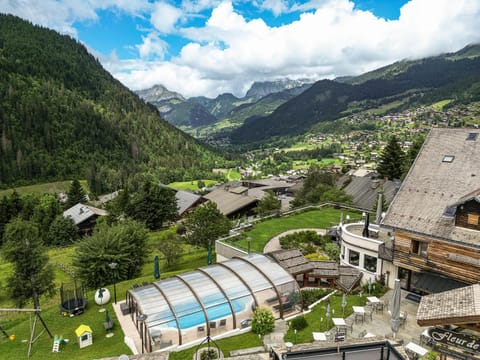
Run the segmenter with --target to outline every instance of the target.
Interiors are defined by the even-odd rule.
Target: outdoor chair
[[[345,318],[346,328],[346,329],[350,329],[350,333],[353,333],[353,321],[354,323],[353,319],[347,318],[346,320]]]
[[[366,332],[368,331],[364,330],[362,331],[358,334],[358,338],[362,338],[368,333]]]
[[[372,322],[373,320],[373,311],[374,313],[373,307],[365,307],[365,320],[368,316]]]
[[[383,300],[383,305],[386,310],[389,310],[389,300],[388,298]]]

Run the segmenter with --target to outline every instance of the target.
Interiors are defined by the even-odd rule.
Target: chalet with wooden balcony
[[[392,232],[394,239],[389,249],[393,254],[393,263],[398,269],[398,276],[402,281],[402,285],[405,289],[423,294],[434,293],[480,282],[480,131],[476,129],[443,129],[437,128],[431,130],[419,154],[392,203],[383,221],[383,227]]]

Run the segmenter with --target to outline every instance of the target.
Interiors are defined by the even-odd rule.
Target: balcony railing
[[[380,244],[378,250],[378,257],[381,259],[389,261],[393,261],[394,257],[394,248],[390,246],[386,246],[385,244]]]

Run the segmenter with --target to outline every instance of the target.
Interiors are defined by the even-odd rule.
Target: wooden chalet
[[[393,232],[394,240],[390,246],[394,265],[398,267],[398,278],[402,279],[402,288],[422,294],[436,293],[480,282],[480,131],[475,129],[441,129],[437,128],[430,131],[421,150],[400,189],[389,208],[382,225]]]
[[[242,187],[230,187],[228,186],[223,189],[219,188],[214,190],[204,196],[204,198],[213,202],[217,205],[218,210],[224,215],[230,218],[253,214],[253,209],[258,205],[259,198],[248,195],[248,188]]]

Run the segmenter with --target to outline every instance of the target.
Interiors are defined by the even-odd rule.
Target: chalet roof
[[[393,181],[382,179],[373,179],[370,177],[363,177],[353,176],[351,181],[344,189],[350,196],[352,194],[354,205],[361,208],[371,210],[378,199],[378,192],[382,190],[386,199],[387,204],[391,203],[401,184],[399,181]]]
[[[466,140],[469,134],[480,130],[468,129],[445,129],[435,128],[430,131],[418,156],[388,210],[383,222],[384,226],[418,233],[442,239],[468,243],[480,247],[480,232],[455,226],[453,217],[442,216],[446,208],[474,190],[480,188],[480,140]],[[446,158],[447,154],[450,158]]]
[[[471,324],[480,323],[480,283],[443,292],[423,296],[420,302],[417,312],[417,323],[422,326],[457,324]]]
[[[279,250],[272,252],[268,253],[267,255],[273,258],[277,262],[286,270],[291,274],[294,275],[309,272],[313,270],[313,265],[303,255],[300,250],[296,249],[290,250]]]
[[[479,202],[480,202],[480,189],[476,189],[476,190],[460,198],[458,201],[451,205],[452,206],[457,206],[473,200]]]
[[[260,187],[264,190],[271,189],[275,189],[288,188],[294,185],[296,183],[292,182],[288,182],[283,180],[271,179],[259,179],[257,180],[253,180],[243,181],[243,182],[247,187],[249,183],[251,186]]]
[[[314,277],[331,278],[337,278],[339,277],[339,273],[338,264],[334,261],[310,261],[310,263],[314,266],[314,270],[313,271],[310,275]]]
[[[247,195],[240,195],[232,193],[223,189],[216,189],[204,196],[207,199],[216,203],[217,207],[221,213],[227,216],[236,212],[254,203],[258,202],[258,199]]]
[[[181,215],[187,210],[193,206],[203,198],[199,195],[193,193],[181,190],[177,190],[175,194],[177,204],[178,208],[178,214]]]
[[[248,191],[248,188],[243,186],[238,186],[236,187],[231,187],[229,190],[229,192],[236,194],[241,194]]]
[[[71,217],[75,225],[81,224],[85,221],[94,216],[105,216],[109,213],[105,210],[101,209],[91,206],[79,203],[64,211],[63,214],[64,217]]]
[[[363,274],[360,270],[349,266],[338,266],[339,274],[339,279],[337,279],[336,284],[340,289],[347,293],[349,293],[359,284]]]

